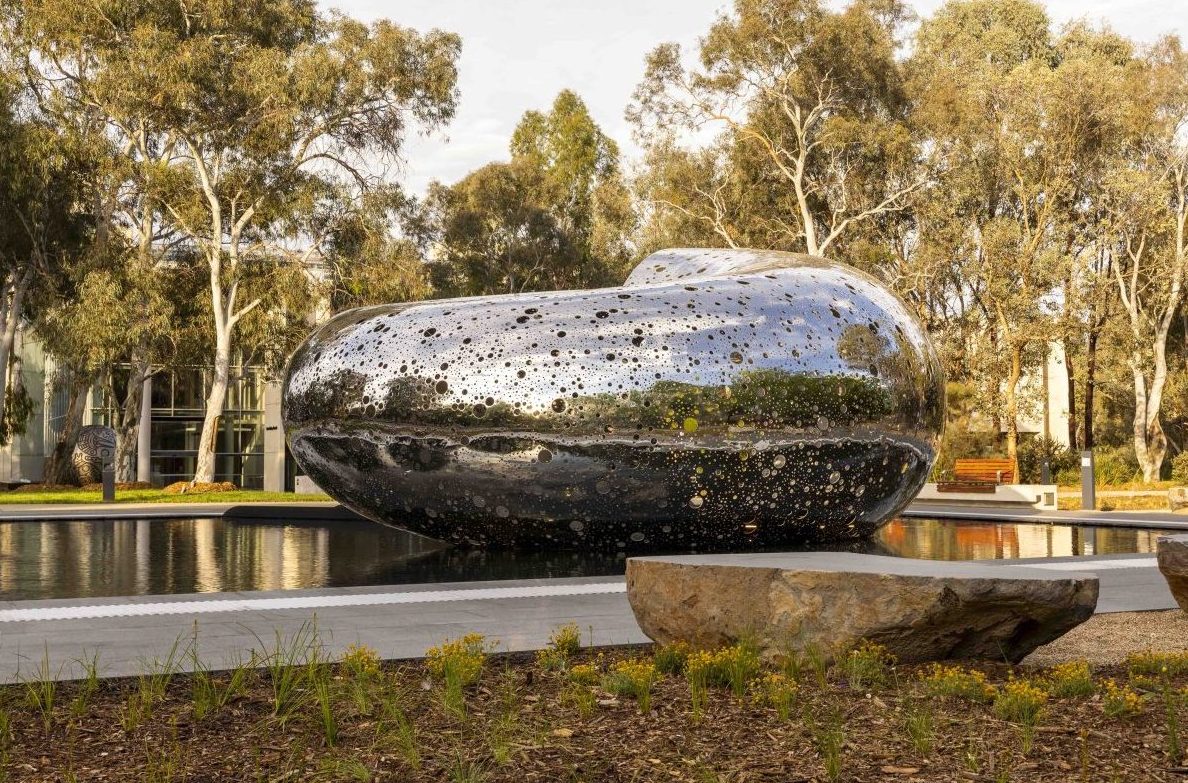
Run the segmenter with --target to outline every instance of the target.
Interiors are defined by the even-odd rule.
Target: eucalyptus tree
[[[486,164],[450,186],[433,183],[428,196],[406,228],[421,243],[432,258],[431,277],[436,289],[445,295],[508,293],[603,286],[623,282],[631,249],[629,243],[635,220],[630,194],[620,175],[619,148],[598,126],[577,94],[562,90],[548,112],[527,111],[509,140],[510,161]]]
[[[539,196],[579,257],[567,280],[556,280],[558,289],[619,283],[626,274],[625,266],[630,254],[628,241],[635,221],[630,196],[622,178],[618,145],[597,125],[581,98],[571,90],[561,90],[548,112],[526,111],[515,129],[509,146],[513,161],[521,163],[538,172],[543,188]]]
[[[1176,38],[1164,38],[1148,50],[1140,63],[1129,71],[1128,92],[1137,108],[1130,115],[1135,125],[1128,145],[1116,159],[1113,174],[1104,182],[1109,219],[1104,226],[1120,245],[1111,269],[1129,332],[1122,348],[1133,380],[1134,402],[1132,436],[1137,459],[1145,481],[1157,481],[1169,448],[1161,416],[1169,376],[1168,339],[1183,306],[1188,275],[1188,55]]]
[[[0,410],[6,415],[3,432],[21,431],[28,406],[14,406],[10,391],[19,398],[21,391],[20,378],[12,375],[13,353],[18,326],[35,318],[69,275],[88,259],[96,236],[94,215],[87,210],[87,183],[93,164],[91,141],[72,128],[60,126],[38,113],[35,102],[11,72],[0,79],[0,181],[0,381]]]
[[[334,226],[330,231],[312,231],[327,238],[320,255],[324,267],[322,279],[326,300],[333,311],[356,307],[425,298],[431,291],[427,268],[417,243],[409,236],[397,236],[392,229],[407,218],[411,203],[395,190],[382,190],[360,199],[346,215],[325,214],[318,219]]]
[[[927,253],[950,255],[959,271],[970,339],[966,359],[982,382],[982,393],[998,412],[1007,434],[1007,456],[1016,457],[1019,419],[1028,402],[1020,397],[1020,384],[1029,365],[1044,362],[1049,342],[1061,338],[1068,326],[1064,304],[1075,293],[1069,286],[1080,249],[1076,228],[1086,201],[1087,172],[1117,133],[1122,114],[1114,105],[1120,93],[1106,87],[1127,65],[1094,49],[1055,39],[1042,6],[1029,0],[954,0],[922,23],[909,67],[917,103],[914,118],[946,160],[945,170],[927,208],[931,229],[919,237]]]
[[[280,259],[292,259],[291,232],[301,211],[312,208],[329,181],[343,182],[362,192],[382,183],[384,164],[398,160],[410,122],[434,130],[452,118],[457,100],[456,62],[460,47],[458,36],[434,30],[424,35],[384,20],[367,25],[339,15],[320,13],[312,0],[173,1],[73,3],[68,0],[7,0],[35,61],[48,64],[74,100],[106,119],[115,142],[137,165],[145,195],[207,267],[213,344],[212,372],[194,480],[211,481],[214,469],[213,443],[226,396],[238,330],[265,301],[246,292],[248,278]]]
[[[678,44],[662,44],[647,57],[646,71],[627,113],[649,155],[650,168],[643,181],[642,196],[650,202],[653,218],[697,226],[718,244],[775,247],[825,255],[865,223],[905,209],[910,195],[926,182],[917,163],[922,152],[907,120],[910,107],[896,50],[909,12],[896,0],[857,0],[837,12],[818,0],[735,0],[732,11],[721,15],[700,43],[698,67],[686,67]]]
[[[449,296],[514,293],[555,288],[551,277],[569,278],[578,260],[566,234],[540,195],[545,186],[542,173],[525,161],[492,163],[475,170],[450,187],[433,182],[422,209],[426,216],[422,218],[435,259],[429,266],[433,286],[439,294]]]

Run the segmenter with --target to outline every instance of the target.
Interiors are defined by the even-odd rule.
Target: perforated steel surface
[[[866,537],[910,500],[929,473],[943,424],[943,379],[928,339],[900,302],[869,276],[822,259],[773,251],[666,250],[645,258],[621,288],[483,297],[388,305],[345,312],[316,330],[291,360],[284,396],[284,416],[294,455],[303,470],[334,498],[369,518],[450,541],[543,546],[608,544],[633,549],[673,545],[718,548]]]

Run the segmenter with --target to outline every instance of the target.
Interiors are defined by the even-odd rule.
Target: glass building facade
[[[194,367],[155,375],[152,380],[151,411],[151,472],[153,485],[166,485],[179,481],[189,481],[194,475],[203,422],[205,400],[210,390],[213,372],[210,368]],[[232,367],[224,412],[220,418],[215,445],[215,481],[228,481],[246,489],[262,489],[264,484],[265,374],[261,366]],[[106,390],[97,388],[93,394],[92,423],[110,425],[112,403]]]

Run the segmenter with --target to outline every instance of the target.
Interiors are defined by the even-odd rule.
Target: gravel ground
[[[1094,664],[1119,664],[1131,653],[1149,650],[1161,652],[1181,651],[1188,648],[1188,614],[1177,609],[1165,611],[1098,614],[1054,642],[1039,648],[1024,660],[1025,665],[1048,666],[1070,660],[1086,660]]]

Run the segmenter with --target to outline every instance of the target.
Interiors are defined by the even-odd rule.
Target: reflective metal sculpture
[[[665,250],[644,259],[621,288],[481,297],[388,305],[347,311],[318,328],[291,359],[284,392],[284,418],[296,462],[329,494],[365,517],[441,539],[483,545],[615,545],[626,548],[728,548],[865,538],[912,499],[931,469],[943,424],[943,378],[927,337],[902,304],[870,276],[820,258],[762,250]]]
[[[79,486],[98,483],[102,480],[102,472],[104,464],[114,459],[116,443],[116,434],[113,428],[100,425],[86,425],[81,428],[72,457],[72,463]]]

